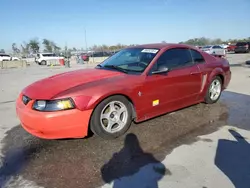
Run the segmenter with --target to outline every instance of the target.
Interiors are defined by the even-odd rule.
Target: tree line
[[[87,49],[85,49],[81,48],[81,49],[73,47],[74,48],[68,48],[66,45],[63,49],[57,45],[56,44],[56,43],[51,40],[45,39],[42,40],[42,43],[39,42],[38,39],[32,39],[28,42],[24,42],[18,47],[16,43],[13,43],[12,46],[12,50],[14,54],[23,54],[21,55],[35,54],[39,52],[46,52],[57,53],[63,52],[68,51],[66,52],[79,51],[83,51]],[[106,44],[100,45],[93,45],[93,46],[88,48],[87,50],[98,51],[100,52],[103,51],[116,51],[129,46],[133,46],[136,44],[130,45],[126,45],[118,43],[117,45],[104,45]],[[41,44],[43,45],[43,50],[41,51]],[[4,49],[0,50],[4,53]]]
[[[28,42],[22,42],[24,43],[20,45],[20,49],[15,42],[14,44],[13,42],[12,46],[12,50],[14,54],[20,54],[20,53],[24,55],[30,54],[32,53],[36,53],[40,52],[41,47],[39,42],[38,39],[32,39]],[[53,52],[55,53],[60,51],[61,49],[60,47],[56,45],[56,43],[52,41],[47,39],[43,39],[42,42],[42,44],[44,48],[43,52]]]
[[[241,39],[233,39],[223,40],[219,38],[215,39],[211,39],[203,37],[199,38],[197,38],[186,40],[188,41],[180,42],[180,44],[187,44],[197,46],[211,45],[226,44],[231,43],[231,44],[239,42],[248,41],[250,41],[250,37]]]
[[[83,48],[79,49],[75,48],[76,47],[70,48],[69,49],[66,45],[63,49],[56,44],[56,43],[51,40],[47,39],[43,39],[41,44],[40,44],[39,40],[35,38],[27,42],[23,42],[19,48],[16,43],[12,43],[12,50],[14,54],[20,54],[24,55],[33,54],[40,52],[41,52],[41,45],[44,45],[43,46],[43,52],[47,52],[58,53],[64,51],[81,51],[85,50]],[[219,38],[215,39],[211,39],[204,37],[200,37],[202,38],[198,38],[190,39],[186,41],[179,42],[179,44],[187,44],[196,46],[200,46],[218,44],[224,44],[240,42],[245,41],[250,41],[250,37],[241,39],[233,39],[223,40]],[[104,52],[104,51],[109,52],[116,51],[126,47],[133,46],[137,45],[136,44],[132,44],[128,45],[117,43],[119,44],[113,45],[104,45],[106,44],[100,45],[92,45],[94,46],[88,48],[87,50],[91,50],[95,51]],[[4,49],[1,49],[0,52],[4,54]],[[162,41],[162,43],[166,43],[166,41]]]

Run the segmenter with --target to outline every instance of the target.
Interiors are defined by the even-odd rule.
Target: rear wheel
[[[46,65],[47,63],[44,59],[42,62],[41,60],[41,65]]]
[[[207,90],[206,96],[205,97],[205,101],[207,104],[211,104],[216,103],[219,99],[221,95],[222,89],[222,81],[220,77],[216,76],[212,81],[210,84],[210,85]]]
[[[132,122],[132,111],[131,106],[129,102],[125,97],[118,95],[107,98],[100,103],[98,105],[95,109],[92,115],[90,122],[90,128],[92,132],[101,137],[105,139],[114,139],[124,134],[129,128]]]

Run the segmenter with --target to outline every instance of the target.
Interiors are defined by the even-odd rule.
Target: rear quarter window
[[[195,50],[191,49],[190,48],[190,52],[193,59],[194,63],[199,63],[197,64],[204,63],[205,63],[205,59],[204,58],[201,54],[201,53]]]

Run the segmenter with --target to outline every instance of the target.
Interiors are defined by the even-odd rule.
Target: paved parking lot
[[[30,135],[22,129],[15,114],[15,99],[23,87],[39,79],[58,73],[83,67],[89,67],[93,65],[78,65],[68,69],[57,67],[53,68],[34,66],[24,69],[18,69],[0,70],[0,130],[1,150],[0,187],[43,187],[54,188],[107,187],[137,187],[144,182],[150,181],[153,188],[160,187],[188,187],[192,188],[211,187],[246,187],[250,184],[249,179],[249,164],[250,120],[250,68],[238,66],[232,67],[233,78],[229,88],[224,92],[220,101],[213,105],[200,104],[141,123],[133,125],[128,134],[114,141],[105,141],[95,136],[83,139],[55,140],[41,140]],[[250,54],[228,54],[228,59],[232,65],[239,64],[250,59]],[[125,151],[132,147],[139,153],[137,162],[126,165],[127,160],[131,158],[131,153]]]
[[[250,53],[243,53],[239,54],[229,53],[226,55],[226,57],[230,63],[230,64],[235,65],[245,63],[245,62],[250,60]]]

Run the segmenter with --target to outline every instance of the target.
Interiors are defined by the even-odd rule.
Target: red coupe
[[[132,121],[139,122],[185,107],[202,102],[210,104],[218,101],[222,92],[229,84],[231,77],[229,62],[225,59],[218,58],[210,55],[194,47],[181,44],[171,44],[162,43],[156,44],[141,45],[124,49],[113,55],[92,69],[85,69],[67,72],[43,79],[32,84],[25,88],[21,93],[16,103],[17,114],[24,129],[28,132],[38,137],[46,139],[71,138],[81,138],[87,136],[89,128],[94,133],[105,139],[112,139],[123,135],[129,128]]]

